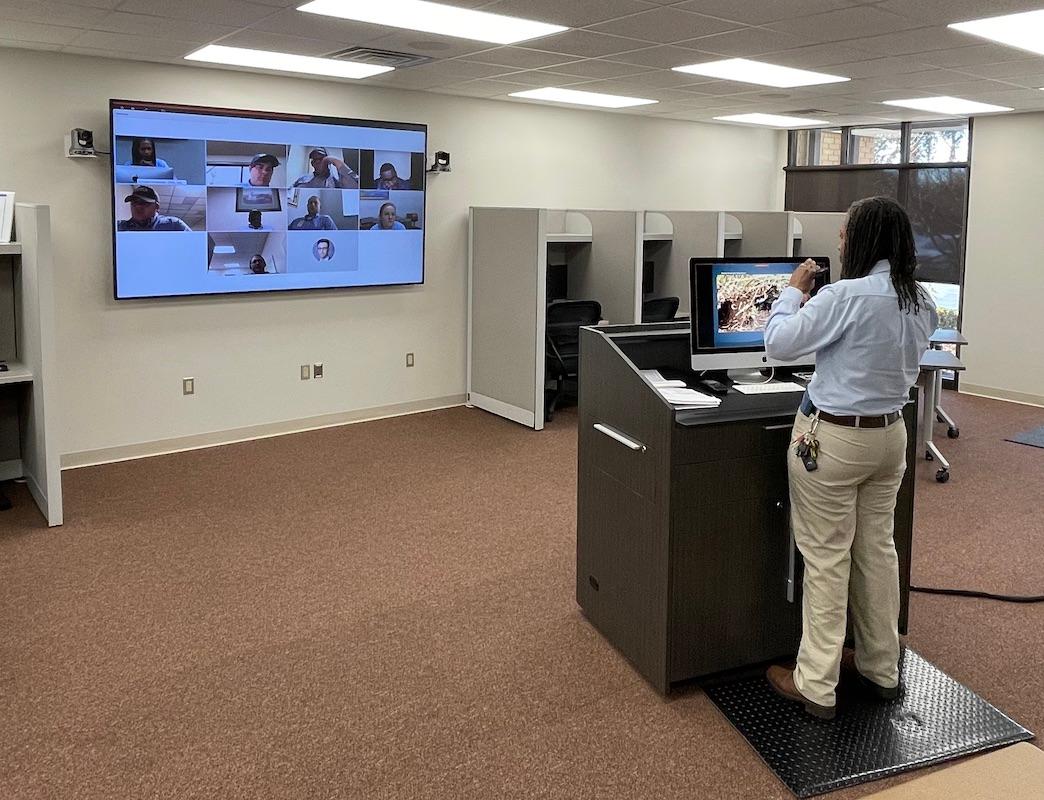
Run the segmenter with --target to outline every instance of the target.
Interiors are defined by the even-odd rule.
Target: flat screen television
[[[793,257],[766,258],[691,258],[690,263],[691,336],[691,368],[698,371],[803,365],[814,363],[814,354],[793,363],[770,359],[765,352],[764,332],[772,304],[788,284],[792,273],[806,259]],[[829,279],[829,259],[825,257],[813,258],[821,269],[811,293],[813,296]]]
[[[110,100],[115,298],[121,299],[413,284],[424,282],[425,164],[427,133],[426,125],[116,100]]]

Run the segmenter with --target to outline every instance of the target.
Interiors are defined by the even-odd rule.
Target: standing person
[[[802,637],[795,670],[770,666],[766,677],[776,693],[803,704],[807,712],[824,719],[833,719],[846,627],[846,608],[851,605],[855,638],[854,666],[866,687],[883,700],[898,696],[900,644],[898,630],[900,599],[898,560],[892,535],[897,493],[906,469],[907,434],[901,411],[918,376],[920,360],[938,323],[934,303],[913,277],[917,263],[912,229],[905,211],[893,199],[875,197],[853,203],[840,232],[841,281],[825,287],[803,305],[819,267],[810,259],[798,267],[772,308],[765,335],[768,356],[791,361],[815,353],[817,366],[794,423],[794,441],[788,454],[792,524],[796,544],[804,558]],[[797,454],[808,432],[817,443],[810,460]]]

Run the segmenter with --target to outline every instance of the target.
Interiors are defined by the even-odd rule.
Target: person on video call
[[[376,188],[387,190],[406,190],[410,189],[410,181],[402,179],[398,177],[396,168],[393,164],[386,162],[381,165],[379,171],[379,177]]]
[[[901,413],[919,373],[919,362],[939,321],[933,300],[913,278],[917,263],[913,233],[907,214],[893,199],[874,197],[853,203],[840,230],[841,279],[802,304],[820,268],[810,259],[800,265],[774,304],[764,334],[767,355],[790,362],[815,353],[817,365],[795,421],[788,460],[793,535],[805,562],[801,641],[795,670],[772,666],[766,676],[776,693],[803,704],[808,713],[827,719],[834,717],[837,685],[842,671],[855,678],[869,694],[885,700],[898,697],[900,645],[898,626],[900,599],[898,559],[893,538],[894,509],[906,466],[907,431]],[[816,417],[820,421],[813,434],[819,446],[811,461],[796,453],[797,445],[810,430]],[[855,651],[843,652],[848,607],[852,610]]]
[[[273,177],[274,169],[280,165],[278,158],[270,154],[264,153],[259,153],[253,157],[250,165],[248,182],[244,186],[257,187],[268,187]]]
[[[159,200],[157,194],[151,187],[139,185],[123,200],[130,204],[131,218],[126,220],[120,220],[117,224],[117,230],[122,232],[133,231],[191,231],[191,227],[178,217],[163,215],[159,214]]]
[[[249,266],[252,274],[267,274],[267,262],[261,254],[255,254],[250,258]]]
[[[325,148],[313,148],[309,153],[309,160],[313,170],[298,178],[291,184],[291,188],[301,187],[306,188],[359,189],[359,176],[343,160],[333,156],[329,156]]]
[[[316,260],[321,262],[332,260],[333,256],[333,243],[328,239],[323,238],[317,241],[314,248],[313,253]]]
[[[131,160],[125,163],[126,166],[140,166],[155,167],[169,169],[169,165],[164,160],[157,157],[155,144],[153,140],[148,138],[133,138],[131,146]]]
[[[380,206],[377,224],[371,229],[386,230],[406,230],[405,225],[397,220],[397,212],[396,207],[393,203],[387,202]]]
[[[307,212],[305,216],[294,219],[288,226],[289,230],[337,230],[336,226],[331,216],[320,213],[321,208],[320,197],[313,195],[308,198],[306,205]]]

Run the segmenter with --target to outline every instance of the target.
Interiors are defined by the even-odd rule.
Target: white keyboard
[[[805,387],[793,382],[769,382],[771,383],[753,384],[734,384],[732,388],[744,394],[764,394],[794,392],[805,392]]]

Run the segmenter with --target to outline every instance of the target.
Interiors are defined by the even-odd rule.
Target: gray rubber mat
[[[1028,445],[1040,448],[1044,448],[1044,425],[1037,428],[1022,432],[1005,440],[1008,441]]]
[[[776,695],[761,673],[705,686],[708,696],[780,779],[797,797],[809,797],[967,755],[1034,738],[1032,733],[907,648],[901,664],[901,691],[898,699],[888,702],[872,699],[844,679],[839,691],[837,716],[830,722],[808,716],[801,705]]]

